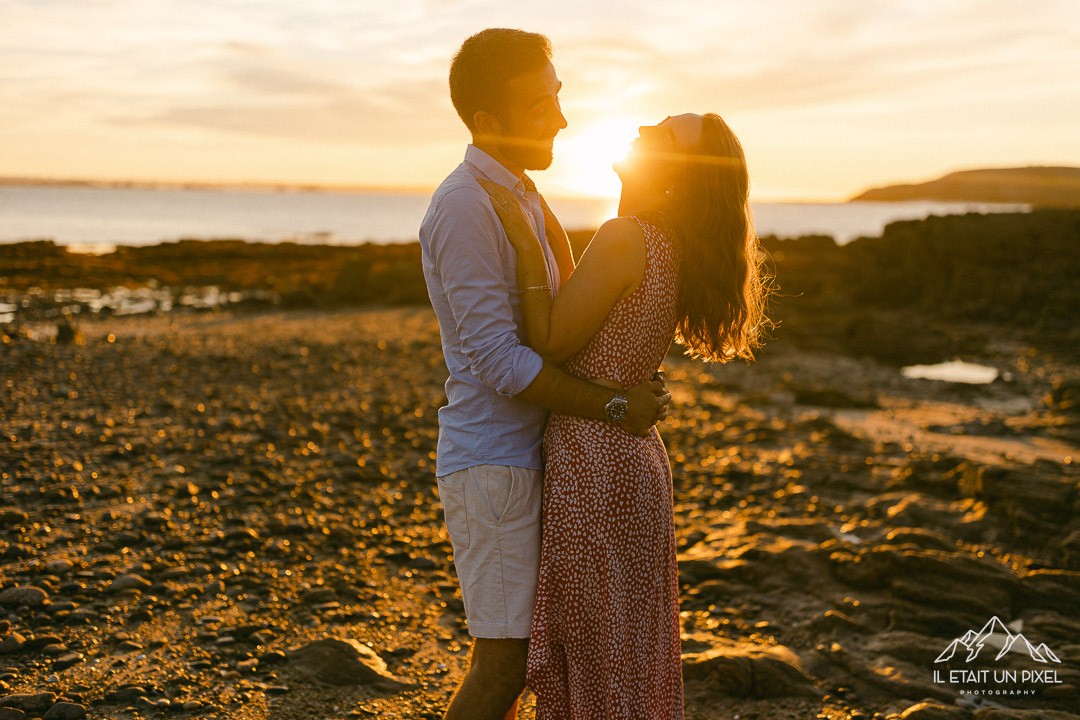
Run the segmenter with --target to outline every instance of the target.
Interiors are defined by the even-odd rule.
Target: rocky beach
[[[446,375],[434,313],[425,305],[416,249],[264,248],[231,241],[77,256],[45,243],[0,247],[0,295],[9,315],[0,343],[0,718],[440,718],[467,665],[468,636],[433,475],[437,420]],[[672,351],[665,364],[673,394],[672,412],[660,428],[672,464],[680,570],[684,673],[689,720],[983,720],[1080,718],[1080,283],[1080,212],[1047,211],[1013,216],[937,218],[889,226],[884,235],[837,247],[830,238],[764,239],[780,292],[773,302],[774,336],[753,364],[704,365]],[[901,367],[954,359],[992,368],[993,382],[969,383],[914,378]],[[101,300],[145,291],[143,312]],[[520,717],[534,717],[528,694]]]

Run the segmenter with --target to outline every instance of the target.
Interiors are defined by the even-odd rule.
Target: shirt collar
[[[535,189],[535,185],[524,175],[524,179],[516,176],[486,152],[471,144],[466,148],[465,161],[489,179],[515,192],[522,193],[527,189]]]

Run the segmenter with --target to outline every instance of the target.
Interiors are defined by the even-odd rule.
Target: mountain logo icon
[[[1041,663],[1062,662],[1044,642],[1035,647],[1021,632],[1012,633],[998,617],[994,616],[979,631],[969,630],[961,637],[955,638],[935,660],[935,664],[950,661],[959,651],[966,652],[965,662],[972,662],[987,646],[998,651],[993,660],[999,660],[1010,652],[1022,653]]]

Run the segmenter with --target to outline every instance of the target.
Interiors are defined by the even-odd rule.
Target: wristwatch
[[[628,411],[628,402],[626,396],[619,390],[605,406],[607,417],[612,423],[617,423],[624,419]]]

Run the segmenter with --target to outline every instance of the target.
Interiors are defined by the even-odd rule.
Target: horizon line
[[[45,187],[77,187],[131,189],[227,190],[247,190],[277,192],[291,192],[296,191],[317,192],[380,193],[410,195],[432,194],[438,186],[305,183],[281,181],[220,181],[123,179],[19,176],[0,176],[0,186]],[[760,198],[764,202],[796,204],[801,203],[843,203],[851,201],[851,197],[835,198],[778,196]],[[545,193],[548,197],[575,200],[615,201],[617,197],[584,193],[558,187]]]
[[[437,186],[413,185],[387,186],[356,184],[308,183],[281,181],[251,181],[167,180],[84,178],[28,176],[0,176],[0,185],[95,187],[163,189],[243,189],[281,191],[370,192],[385,192],[405,194],[433,193]]]

